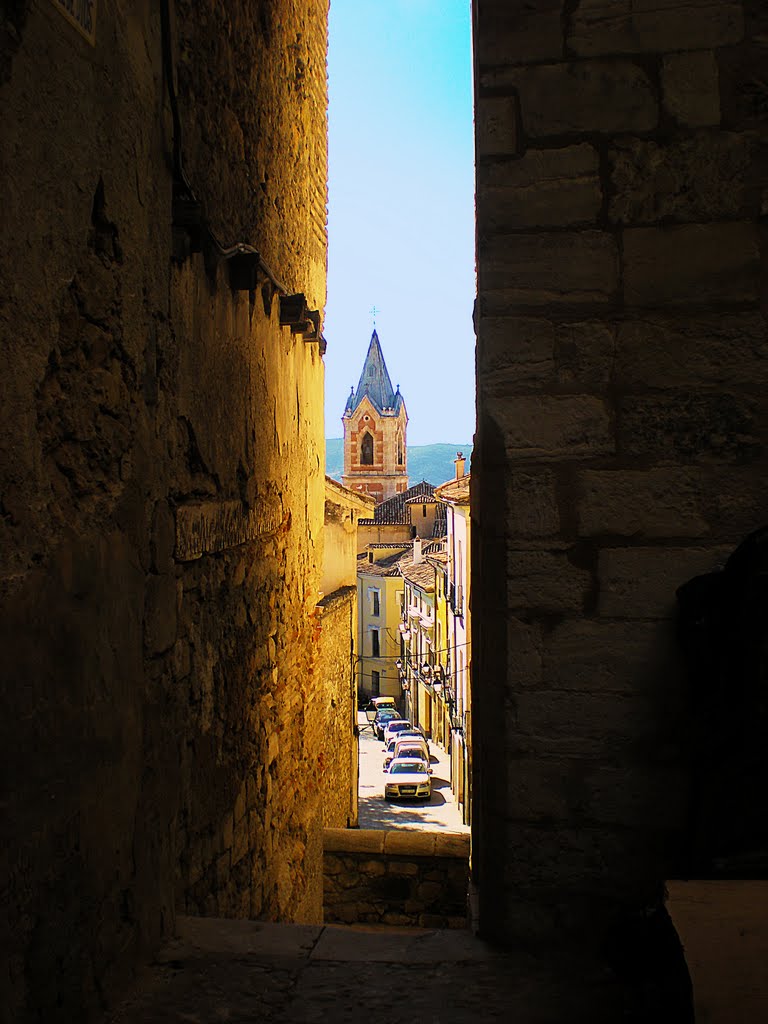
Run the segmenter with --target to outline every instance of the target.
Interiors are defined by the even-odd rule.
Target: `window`
[[[374,448],[372,435],[366,430],[361,443],[361,448],[360,461],[362,465],[374,465],[373,452]]]
[[[380,695],[380,673],[377,671],[371,671],[371,692],[373,697]]]
[[[380,616],[380,594],[378,590],[371,590],[371,614],[374,616]]]
[[[427,517],[427,508],[426,504],[422,504],[422,513],[423,517]]]
[[[380,652],[379,629],[371,629],[371,649],[372,657],[380,657]]]
[[[401,466],[404,464],[403,441],[401,435],[398,435],[397,442],[397,464]]]

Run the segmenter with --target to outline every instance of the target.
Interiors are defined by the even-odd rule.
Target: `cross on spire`
[[[376,323],[376,316],[380,311],[375,305],[371,308],[370,312],[373,318],[373,326],[375,329]]]

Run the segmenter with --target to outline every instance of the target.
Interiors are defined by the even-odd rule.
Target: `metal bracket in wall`
[[[255,250],[242,250],[230,254],[225,257],[228,267],[230,287],[234,290],[247,291],[255,291],[258,286],[258,281],[261,262],[260,254]]]
[[[292,334],[302,334],[304,342],[316,342],[321,341],[320,322],[320,312],[316,310],[308,310],[304,293],[297,293],[292,295],[284,295],[280,297],[280,326],[290,326]]]
[[[301,333],[305,330],[308,312],[304,293],[297,293],[290,295],[280,295],[279,326],[290,326],[292,333]]]

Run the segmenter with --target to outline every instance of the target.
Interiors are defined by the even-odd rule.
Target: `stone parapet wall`
[[[327,923],[374,924],[436,928],[464,928],[468,926],[468,901],[470,840],[468,835],[404,830],[391,831],[328,829],[324,830],[324,919]]]

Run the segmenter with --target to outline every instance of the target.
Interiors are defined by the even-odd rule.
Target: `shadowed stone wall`
[[[0,262],[4,395],[0,410],[0,617],[3,632],[2,745],[9,788],[3,799],[3,891],[11,953],[0,999],[8,1020],[83,1021],[129,980],[133,966],[172,929],[175,911],[318,922],[322,915],[322,804],[314,782],[319,751],[310,748],[304,727],[313,670],[312,646],[323,518],[323,370],[319,347],[279,325],[276,289],[261,268],[251,290],[233,290],[220,249],[241,241],[253,246],[288,292],[305,292],[309,308],[322,310],[325,297],[326,5],[312,0],[296,3],[170,4],[172,70],[163,67],[162,4],[120,1],[73,6],[96,15],[91,26],[75,26],[58,4],[18,1],[4,15],[0,72],[3,234]],[[174,122],[167,83],[175,80],[184,173],[204,211],[202,241],[172,227]]]
[[[741,538],[765,521],[767,417],[766,268],[767,130],[768,10],[751,2],[570,0],[475,0],[478,258],[478,439],[473,457],[475,790],[474,868],[480,885],[481,927],[505,940],[600,935],[622,914],[660,903],[662,880],[680,868],[688,807],[689,694],[674,641],[675,588],[722,563]]]
[[[390,831],[326,828],[324,834],[324,918],[327,923],[368,924],[430,928],[467,928],[469,923],[468,881],[469,835],[401,829]]]

